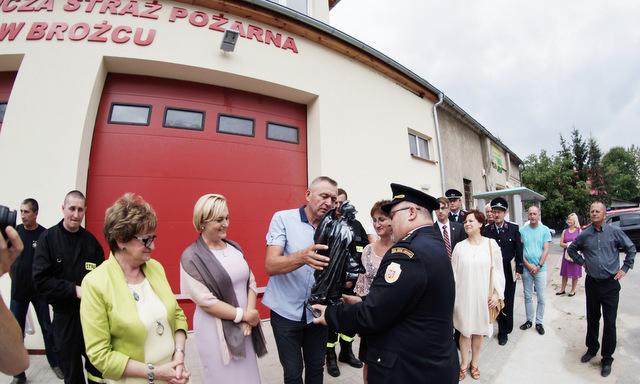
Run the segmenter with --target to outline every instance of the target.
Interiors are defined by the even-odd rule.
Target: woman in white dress
[[[492,337],[494,325],[489,322],[489,308],[495,308],[499,299],[504,299],[505,280],[500,249],[495,240],[483,237],[485,222],[484,214],[477,210],[469,210],[464,217],[464,228],[468,236],[467,240],[457,243],[452,255],[452,265],[456,282],[456,294],[454,312],[454,326],[460,333],[460,344],[461,362],[459,379],[463,381],[470,367],[472,378],[479,379],[480,374],[478,363],[484,336]],[[490,273],[493,262],[493,291],[489,299]],[[469,354],[471,350],[471,360],[469,364]]]
[[[256,283],[239,245],[226,238],[229,225],[229,213],[226,200],[222,195],[208,194],[201,197],[194,206],[193,225],[200,234],[194,243],[184,250],[181,260],[181,293],[188,295],[197,305],[194,315],[194,332],[206,383],[261,383],[256,356],[261,357],[267,353],[264,338],[261,328],[259,313],[255,308],[257,293]]]

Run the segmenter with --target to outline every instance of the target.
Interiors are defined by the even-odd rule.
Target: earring
[[[201,229],[204,230],[206,228],[203,226],[201,226]]]
[[[122,250],[123,252],[126,251],[126,247],[123,247]]]

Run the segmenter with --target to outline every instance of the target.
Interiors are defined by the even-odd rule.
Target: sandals
[[[478,380],[480,377],[480,373],[478,367],[475,367],[471,365],[470,367],[471,371],[471,376],[474,380]]]
[[[468,369],[466,367],[464,368],[460,367],[459,376],[459,381],[463,381],[466,377]]]

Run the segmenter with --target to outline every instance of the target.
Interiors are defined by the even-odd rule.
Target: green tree
[[[628,151],[622,147],[612,147],[602,160],[602,166],[605,181],[610,197],[623,200],[630,200],[634,199],[640,195],[639,181],[638,176],[639,173],[637,156],[634,154],[635,148],[631,147]]]
[[[587,161],[588,177],[590,188],[590,202],[601,201],[607,205],[610,205],[610,198],[608,194],[601,165],[602,153],[596,140],[592,137],[590,137],[588,143],[588,157]]]
[[[588,202],[589,195],[586,181],[578,180],[571,156],[564,158],[560,156],[550,157],[544,149],[538,156],[532,154],[526,158],[521,171],[522,182],[527,187],[545,196],[546,200],[542,202],[543,220],[549,227],[561,228],[564,221],[570,212],[576,212],[580,215],[584,215]]]

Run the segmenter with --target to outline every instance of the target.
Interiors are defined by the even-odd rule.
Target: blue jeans
[[[323,378],[327,338],[327,327],[320,324],[306,324],[305,317],[300,321],[290,321],[271,310],[271,323],[280,361],[283,367],[284,375],[284,383],[302,384],[303,362],[305,373],[305,384],[322,384]]]
[[[533,287],[534,283],[537,296],[537,308],[535,314],[535,324],[543,324],[544,310],[546,301],[545,297],[546,293],[547,273],[546,271],[540,271],[534,275],[530,273],[528,269],[524,268],[522,276],[525,302],[526,317],[527,321],[533,322],[534,313],[533,306]]]
[[[46,355],[49,364],[52,368],[58,366],[54,351],[55,346],[53,336],[51,323],[49,306],[45,299],[23,300],[18,300],[12,299],[10,302],[10,309],[20,326],[24,336],[26,317],[30,302],[32,303],[35,310],[43,337]],[[26,377],[24,372],[14,377],[18,378],[22,378]]]

